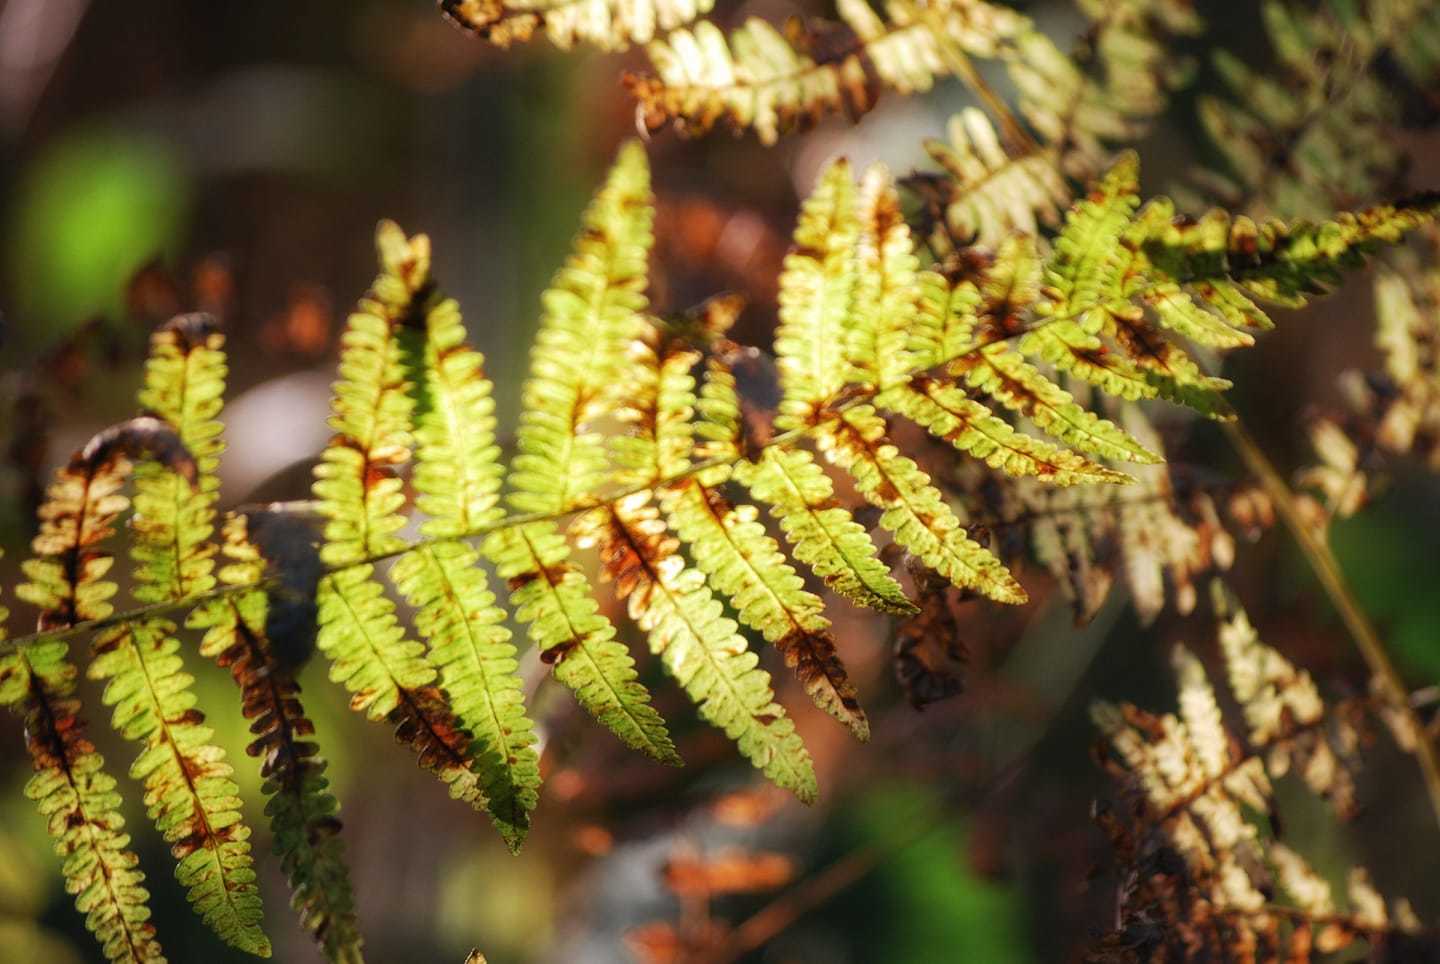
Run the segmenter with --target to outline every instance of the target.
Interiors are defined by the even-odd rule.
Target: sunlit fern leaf
[[[695,430],[703,440],[702,453],[732,460],[732,478],[746,486],[756,501],[768,506],[792,546],[795,559],[811,567],[832,590],[862,606],[897,615],[908,615],[916,610],[879,558],[866,532],[835,499],[830,479],[805,450],[768,446],[753,462],[740,456],[742,450],[743,416],[732,372],[723,359],[710,358],[697,406],[701,418]]]
[[[359,964],[363,959],[353,897],[337,813],[339,808],[325,775],[326,764],[311,738],[315,728],[301,705],[294,661],[287,661],[274,635],[288,628],[279,622],[268,593],[259,589],[204,603],[191,614],[187,625],[207,630],[199,651],[230,671],[242,694],[242,711],[254,736],[246,752],[259,759],[274,852],[290,885],[293,906],[302,924],[320,944],[328,960],[341,964]],[[232,515],[225,521],[223,550],[227,564],[219,570],[220,582],[230,588],[257,585],[267,577],[267,561],[252,535],[250,517]]]
[[[767,449],[756,463],[738,465],[734,476],[774,515],[791,546],[795,558],[809,566],[833,591],[865,607],[903,616],[916,610],[877,555],[876,547],[849,511],[835,500],[832,481],[806,450],[774,448]]]
[[[960,306],[951,304],[952,292],[943,277],[933,272],[918,273],[907,226],[900,215],[899,200],[884,171],[867,172],[862,197],[861,240],[858,246],[860,276],[877,279],[879,292],[864,291],[856,301],[875,305],[852,329],[852,377],[876,392],[876,404],[886,410],[909,418],[958,449],[1010,475],[1032,475],[1055,484],[1126,481],[1126,476],[1093,462],[1079,454],[1020,433],[959,387],[942,380],[916,376],[950,355],[957,334],[949,330],[952,310],[963,310],[963,292]]]
[[[727,599],[742,623],[758,631],[779,649],[815,703],[853,730],[861,739],[868,739],[869,727],[854,688],[838,656],[819,598],[808,592],[775,543],[757,520],[754,506],[732,507],[717,488],[730,476],[729,466],[717,466],[679,479],[660,490],[659,501],[672,531],[688,546],[696,567],[705,574],[713,591]],[[691,419],[698,404],[691,370],[699,360],[696,351],[667,342],[667,334],[653,327],[631,347],[635,371],[631,400],[620,414],[631,426],[630,434],[616,441],[617,477],[633,485],[681,475],[690,468],[696,424]],[[710,429],[717,429],[737,415],[736,409],[723,400],[727,387],[722,379],[710,389]],[[671,551],[663,539],[657,545]]]
[[[103,760],[85,737],[75,690],[76,672],[63,641],[42,638],[19,647],[19,661],[5,668],[24,674],[28,747],[36,770],[26,794],[37,801],[62,858],[67,890],[76,895],[76,905],[111,961],[164,960],[149,920],[147,893],[119,813],[120,799],[114,779],[103,771]],[[20,585],[18,595],[40,608],[40,630],[61,630],[78,622],[110,616],[115,585],[106,578],[114,559],[102,546],[129,502],[120,491],[134,461],[150,455],[191,482],[195,477],[195,464],[172,429],[160,420],[146,416],[101,432],[57,471],[40,512],[41,530],[32,543],[35,556],[23,566],[29,581]]]
[[[1112,166],[1092,190],[1071,209],[1045,268],[1045,299],[1041,309],[1056,320],[1023,337],[1018,348],[1024,354],[1036,356],[1114,396],[1131,400],[1161,396],[1211,416],[1228,416],[1229,408],[1220,395],[1231,383],[1207,376],[1180,348],[1146,327],[1141,309],[1131,306],[1131,292],[1123,281],[1132,268],[1129,250],[1121,244],[1139,204],[1137,155],[1128,151]],[[1100,335],[1112,338],[1124,351],[1108,351]]]
[[[837,395],[846,382],[847,355],[858,277],[854,250],[859,238],[860,226],[856,209],[856,188],[848,165],[843,159],[830,163],[821,174],[816,187],[803,204],[794,235],[794,249],[786,256],[780,280],[779,325],[775,337],[775,350],[783,398],[775,420],[777,429],[789,429],[811,424],[820,408]]]
[[[74,695],[77,670],[68,660],[66,644],[55,640],[43,640],[22,646],[4,659],[5,695],[25,686],[19,701],[10,703],[24,714],[27,745],[35,772],[25,786],[25,795],[35,801],[60,856],[66,891],[75,896],[75,905],[109,961],[127,964],[165,961],[150,920],[149,896],[120,811],[121,799],[115,779],[103,770],[104,761],[84,734],[79,701]]]
[[[385,221],[376,234],[382,270],[368,295],[350,316],[344,334],[330,422],[335,434],[316,467],[314,489],[320,515],[326,520],[321,560],[335,569],[318,582],[318,647],[331,661],[330,677],[351,692],[350,707],[373,721],[386,720],[395,727],[397,739],[417,753],[420,765],[438,775],[453,796],[483,810],[486,801],[467,738],[435,684],[438,672],[424,657],[424,646],[407,638],[397,619],[394,605],[365,559],[402,550],[406,544],[396,535],[406,522],[400,511],[405,500],[397,470],[410,458],[412,401],[407,392],[400,346],[402,328],[422,317],[430,293],[428,238],[406,238],[398,226]]]
[[[904,185],[926,202],[936,227],[929,239],[937,254],[943,256],[967,242],[993,247],[1011,233],[1037,235],[1041,227],[1057,225],[1072,196],[1053,152],[1032,150],[1010,154],[988,117],[977,108],[968,107],[950,118],[947,128],[949,143],[929,138],[923,143],[926,151],[944,173],[917,172],[904,180]]]
[[[880,525],[890,531],[898,543],[957,587],[973,589],[999,602],[1018,604],[1027,601],[1026,593],[1001,562],[989,550],[970,539],[940,493],[921,469],[887,440],[884,422],[869,405],[854,406],[821,425],[816,439],[831,462],[848,472],[865,499],[882,510]]]
[[[641,323],[653,216],[648,164],[642,147],[633,141],[622,148],[606,182],[585,212],[583,229],[572,254],[543,297],[545,310],[533,352],[531,376],[525,385],[516,456],[511,466],[509,502],[521,512],[561,513],[594,494],[603,481],[607,463],[603,440],[592,424],[617,408],[624,388],[625,352]],[[569,560],[570,548],[554,522],[537,522],[496,531],[485,542],[484,551],[508,583],[514,611],[558,679],[574,692],[581,705],[626,744],[667,763],[680,763],[664,723],[637,678],[633,660],[593,598],[587,578]]]
[[[143,747],[129,774],[145,784],[147,811],[178,861],[175,872],[193,908],[224,941],[250,953],[269,957],[270,945],[261,927],[263,915],[249,844],[250,828],[244,823],[233,771],[197,703],[173,622],[152,616],[107,628],[94,637],[88,677],[105,682],[103,701],[114,708],[115,730]],[[143,602],[176,602],[213,587],[213,504],[219,483],[215,473],[223,447],[218,420],[226,374],[222,335],[208,315],[179,316],[155,331],[140,403],[170,424],[195,461],[194,481],[156,461],[142,460],[136,467],[135,516],[131,526],[136,598]]]
[[[860,740],[869,739],[869,725],[847,671],[839,658],[821,600],[804,588],[804,583],[758,520],[754,505],[733,506],[716,490],[694,479],[661,496],[671,527],[691,548],[697,566],[706,573],[712,586],[729,600],[741,622],[758,631],[780,651],[816,705],[850,728]]]
[[[1346,273],[1360,267],[1377,247],[1397,243],[1406,233],[1432,221],[1440,210],[1440,194],[1421,194],[1395,203],[1336,213],[1328,220],[1316,222],[1270,220],[1258,223],[1247,217],[1214,212],[1197,221],[1145,219],[1148,230],[1137,241],[1148,263],[1140,268],[1192,286],[1204,282],[1229,284],[1234,292],[1286,307],[1299,308],[1312,296],[1326,293],[1341,283]]]
[[[769,677],[710,592],[702,573],[685,565],[677,539],[668,534],[648,491],[624,497],[611,508],[593,511],[582,518],[577,529],[585,543],[598,545],[606,573],[615,581],[617,595],[628,601],[630,615],[649,636],[650,647],[697,705],[702,716],[736,742],[740,752],[777,785],[794,793],[802,802],[812,803],[818,793],[811,759],[785,710],[774,699]]]
[[[115,519],[130,505],[121,490],[135,460],[148,456],[159,460],[192,482],[196,476],[196,464],[171,427],[155,417],[139,417],[100,432],[57,471],[39,511],[40,530],[31,545],[35,556],[21,564],[28,581],[18,585],[17,596],[42,610],[38,627],[41,632],[107,617],[113,612],[114,582],[106,578],[115,560],[107,551],[92,551],[114,532]]]
[[[497,499],[502,471],[495,442],[491,385],[483,371],[483,357],[465,344],[465,331],[456,302],[448,299],[428,306],[422,346],[406,354],[410,382],[418,400],[415,430],[417,449],[413,479],[417,505],[428,516],[419,528],[423,537],[440,540],[402,556],[393,568],[394,583],[416,612],[415,626],[429,644],[428,660],[439,671],[441,686],[458,721],[477,741],[472,749],[493,820],[511,848],[518,849],[529,826],[529,814],[537,802],[540,779],[533,724],[526,714],[514,647],[475,549],[458,538],[504,516]]]
[[[977,284],[969,279],[958,282],[944,301],[946,307],[942,333],[936,344],[943,346],[943,358],[950,358],[945,371],[962,381],[970,389],[1029,419],[1039,430],[1079,450],[1112,460],[1152,463],[1160,460],[1118,426],[1079,405],[1071,394],[1049,378],[1007,343],[1028,311],[1032,310],[1038,295],[1039,263],[1031,243],[1023,238],[1011,238],[996,253],[995,265]]]
[[[691,23],[711,10],[714,0],[440,0],[440,8],[454,21],[500,47],[529,40],[537,30],[542,30],[555,46],[565,49],[580,43],[589,43],[605,50],[620,50],[633,43],[643,45],[659,35]]]
[[[882,20],[864,0],[842,0],[838,8],[851,36],[814,55],[761,19],[751,18],[729,36],[706,20],[691,30],[680,29],[646,47],[655,75],[627,76],[627,84],[638,101],[644,123],[653,130],[673,121],[688,132],[703,133],[723,119],[739,130],[754,129],[762,142],[773,143],[782,133],[843,109],[855,116],[869,110],[881,85],[905,94],[930,89],[936,77],[961,70],[965,55],[994,56],[998,47],[1029,27],[1029,20],[1008,9],[973,0],[948,0],[930,5],[901,0],[887,5],[888,20]]]

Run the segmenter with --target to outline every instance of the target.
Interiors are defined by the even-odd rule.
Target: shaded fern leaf
[[[533,724],[526,714],[513,643],[476,551],[458,538],[504,516],[497,499],[502,470],[498,461],[490,383],[483,373],[483,356],[465,345],[465,332],[456,303],[448,299],[431,305],[426,313],[423,346],[405,357],[418,402],[415,432],[417,447],[413,481],[418,507],[429,516],[419,527],[423,536],[440,540],[400,557],[392,573],[396,586],[416,611],[415,626],[429,644],[428,660],[437,670],[452,713],[476,742],[471,748],[493,820],[511,848],[517,851],[529,826],[529,814],[538,801],[540,777]]]
[[[592,497],[605,480],[607,465],[604,443],[592,424],[617,408],[624,381],[626,349],[638,329],[643,309],[652,216],[648,164],[642,147],[634,141],[624,146],[606,182],[584,213],[584,228],[572,254],[543,297],[545,311],[533,351],[531,375],[524,388],[516,454],[509,476],[511,506],[522,512],[561,513]],[[529,625],[529,635],[558,680],[572,690],[583,707],[626,744],[666,763],[679,764],[672,740],[637,676],[633,660],[593,598],[587,578],[569,561],[570,547],[553,522],[538,522],[495,531],[482,547],[508,585],[516,618]],[[577,343],[590,346],[584,353],[575,351]]]
[[[230,671],[242,695],[242,711],[254,736],[246,751],[259,760],[273,845],[292,892],[292,904],[302,924],[320,944],[328,960],[342,964],[359,964],[364,957],[337,813],[339,808],[325,775],[326,763],[311,738],[315,728],[303,709],[293,661],[284,659],[278,633],[304,631],[306,627],[286,626],[266,592],[258,589],[202,604],[191,614],[187,625],[207,630],[199,651]],[[264,517],[231,516],[225,520],[223,552],[228,563],[220,569],[219,580],[227,586],[240,587],[259,584],[266,576],[267,561],[251,530],[264,527]]]
[[[319,581],[317,647],[332,661],[330,677],[351,692],[350,708],[394,725],[397,739],[417,753],[420,765],[438,775],[454,797],[482,810],[486,805],[479,775],[469,755],[470,743],[435,683],[438,673],[425,659],[422,645],[407,638],[396,617],[394,605],[375,576],[373,563],[359,561],[405,549],[396,532],[404,525],[402,483],[396,472],[410,456],[410,419],[414,404],[405,381],[400,346],[401,330],[421,317],[430,294],[428,240],[423,235],[409,240],[395,224],[383,222],[376,235],[382,269],[369,294],[349,318],[343,338],[339,377],[335,384],[330,423],[336,433],[315,470],[314,490],[325,525],[321,560],[335,569]]]
[[[114,708],[113,724],[123,737],[144,746],[129,774],[145,783],[147,811],[178,861],[175,873],[196,913],[226,942],[250,953],[269,957],[271,947],[261,927],[263,915],[237,784],[192,689],[193,677],[185,671],[175,624],[163,618],[143,618],[103,630],[94,639],[88,677],[106,682],[103,701]],[[146,460],[136,465],[132,557],[135,562],[136,598],[143,602],[176,602],[213,587],[213,504],[219,483],[215,474],[222,448],[218,417],[226,374],[222,335],[208,315],[180,316],[155,331],[140,403],[170,425],[195,461],[194,481],[156,461]]]

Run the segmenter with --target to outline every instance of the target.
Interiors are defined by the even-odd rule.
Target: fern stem
[[[1381,696],[1400,717],[1412,735],[1415,753],[1436,820],[1440,823],[1440,760],[1434,742],[1422,724],[1410,702],[1405,684],[1374,627],[1351,590],[1337,561],[1326,542],[1318,536],[1302,515],[1293,493],[1272,462],[1238,419],[1223,424],[1227,437],[1255,476],[1259,479],[1345,625],[1381,689]]]
[[[946,34],[943,27],[936,25],[935,36],[940,39],[939,50],[948,67],[976,96],[980,98],[999,121],[1011,154],[1027,156],[1041,152],[1039,145],[1020,123],[1006,101],[988,84],[975,68],[967,55]]]

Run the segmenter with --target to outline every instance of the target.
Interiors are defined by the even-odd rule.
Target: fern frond
[[[384,222],[376,234],[382,269],[370,292],[347,321],[330,422],[336,433],[315,470],[314,490],[325,525],[321,560],[335,569],[318,582],[318,647],[331,661],[330,677],[351,692],[350,707],[373,721],[386,720],[395,727],[397,740],[411,747],[423,767],[435,773],[448,786],[452,796],[482,810],[486,804],[479,775],[469,754],[469,741],[436,685],[437,670],[425,660],[421,644],[407,638],[397,619],[394,606],[366,558],[400,551],[406,546],[395,533],[406,523],[400,511],[405,499],[396,468],[409,460],[411,441],[410,420],[413,409],[401,357],[401,330],[422,316],[430,293],[428,240],[423,235],[409,240],[394,223]]]
[[[359,964],[364,958],[337,812],[339,808],[325,775],[326,763],[310,739],[315,729],[300,703],[300,688],[294,677],[294,665],[281,657],[279,635],[290,630],[264,590],[257,589],[201,605],[192,613],[186,625],[206,630],[199,652],[230,671],[242,695],[242,712],[255,736],[246,751],[259,760],[273,845],[292,892],[292,904],[302,924],[322,947],[327,959],[338,964]],[[266,561],[251,529],[263,529],[246,516],[231,515],[225,521],[223,551],[228,564],[221,568],[218,579],[229,587],[258,585],[266,576]],[[307,627],[313,633],[313,609]]]
[[[128,847],[115,780],[103,771],[103,760],[85,734],[74,686],[78,672],[69,659],[65,642],[42,637],[36,642],[20,644],[3,669],[22,680],[28,747],[36,772],[25,790],[47,818],[63,867],[67,890],[76,895],[76,906],[111,961],[163,961],[152,925],[138,860]],[[40,631],[60,630],[79,621],[103,618],[111,614],[115,585],[106,578],[114,559],[102,546],[130,501],[120,492],[134,460],[151,455],[192,482],[196,465],[167,424],[146,416],[101,432],[57,471],[40,512],[41,530],[32,543],[35,556],[23,566],[29,581],[20,585],[18,595],[40,607]],[[20,698],[21,686],[9,681],[6,694]]]
[[[618,0],[439,0],[442,11],[455,22],[499,47],[530,40],[537,30],[542,30],[554,45],[565,50],[579,43],[590,43],[603,50],[621,50],[632,44],[646,44],[660,33],[667,33],[692,22],[711,11],[714,0],[641,0],[629,2]]]
[[[249,844],[250,828],[242,821],[237,784],[191,687],[194,678],[185,671],[175,624],[163,618],[144,618],[106,629],[94,637],[88,677],[105,682],[103,701],[114,708],[113,725],[123,737],[144,746],[129,775],[144,782],[147,811],[177,860],[175,874],[197,914],[226,942],[255,955],[270,956],[270,944],[261,927],[263,915]],[[213,587],[213,503],[220,484],[215,474],[223,444],[217,419],[226,378],[223,336],[208,316],[192,315],[175,318],[154,332],[141,404],[171,425],[196,462],[193,481],[155,461],[137,464],[132,557],[135,562],[136,598],[142,602],[179,601]]]
[[[1250,816],[1274,811],[1272,780],[1299,762],[1313,791],[1329,796],[1345,812],[1351,799],[1348,773],[1330,749],[1330,742],[1353,749],[1358,739],[1345,707],[1325,707],[1307,677],[1262,643],[1219,583],[1215,591],[1223,652],[1235,696],[1250,723],[1251,745],[1245,751],[1227,732],[1215,693],[1199,660],[1183,647],[1175,647],[1174,666],[1179,685],[1179,715],[1156,716],[1129,705],[1095,704],[1091,715],[1111,745],[1107,767],[1136,791],[1136,821],[1107,820],[1130,877],[1121,896],[1117,938],[1131,921],[1144,919],[1158,930],[1157,953],[1178,949],[1230,957],[1239,952],[1257,959],[1279,959],[1288,946],[1291,959],[1310,960],[1311,950],[1329,954],[1362,939],[1376,946],[1422,938],[1423,931],[1409,906],[1399,901],[1391,914],[1359,866],[1350,870],[1348,912],[1338,909],[1329,885],[1301,855],[1262,833]],[[1290,927],[1313,929],[1298,941],[1286,939]],[[1288,904],[1273,895],[1271,867]]]
[[[100,432],[58,469],[39,512],[40,531],[31,544],[35,556],[21,564],[28,581],[20,584],[16,595],[42,610],[38,627],[41,632],[108,617],[113,611],[111,600],[118,587],[106,577],[113,565],[113,556],[97,547],[113,534],[116,520],[131,504],[121,490],[135,460],[148,456],[174,469],[189,482],[197,476],[195,462],[168,424],[153,417],[139,417]]]
[[[1279,71],[1261,72],[1226,50],[1215,54],[1215,67],[1229,88],[1229,97],[1203,96],[1199,99],[1199,118],[1225,162],[1226,170],[1197,172],[1194,178],[1205,195],[1238,212],[1319,218],[1397,187],[1407,154],[1395,132],[1405,119],[1406,83],[1421,91],[1429,89],[1440,66],[1440,13],[1430,4],[1396,0],[1366,0],[1356,3],[1331,2],[1306,6],[1272,1],[1262,5],[1264,28],[1281,64]]]
[[[533,723],[526,714],[514,646],[475,550],[457,538],[504,515],[498,504],[501,470],[495,440],[491,385],[483,371],[483,357],[465,344],[465,332],[456,302],[446,299],[426,311],[424,349],[407,357],[419,405],[415,429],[417,448],[413,483],[418,507],[429,517],[420,525],[421,535],[434,541],[399,558],[392,573],[396,586],[416,612],[415,626],[429,644],[428,659],[437,670],[452,713],[477,743],[472,749],[492,818],[511,847],[518,849],[529,826],[529,814],[537,803],[540,778]]]
[[[961,65],[966,55],[990,56],[1030,26],[1027,19],[1008,9],[973,0],[920,3],[904,0],[887,4],[888,20],[882,20],[864,0],[841,0],[838,10],[850,36],[831,52],[818,54],[796,44],[763,20],[751,18],[728,37],[710,22],[702,21],[691,30],[680,29],[646,47],[655,75],[627,76],[626,82],[639,104],[644,123],[652,130],[674,121],[688,133],[703,133],[725,118],[737,130],[754,129],[762,142],[769,144],[793,127],[811,124],[826,114],[843,110],[858,116],[873,107],[878,87],[885,86],[904,94],[929,90],[935,78],[969,68]]]
[[[84,734],[79,701],[74,695],[77,670],[69,660],[66,645],[62,641],[45,640],[19,647],[3,659],[6,702],[24,712],[27,748],[35,771],[25,787],[26,796],[35,801],[63,862],[65,885],[108,961],[127,964],[165,961],[150,920],[149,895],[120,812],[121,799],[115,779],[103,770],[104,760]]]
[[[1039,235],[1041,227],[1057,225],[1072,196],[1053,150],[1008,151],[988,117],[977,108],[968,107],[950,118],[947,127],[948,143],[933,138],[923,141],[926,152],[944,173],[918,172],[904,179],[904,185],[924,201],[936,226],[929,239],[941,257],[970,243],[993,247],[1010,234]]]
[[[832,481],[807,451],[771,447],[753,464],[742,463],[736,467],[735,478],[749,489],[754,499],[768,506],[791,545],[795,558],[809,566],[833,591],[864,606],[892,614],[905,615],[915,612],[915,607],[878,557],[876,547],[848,510],[835,501]]]
[[[820,427],[817,443],[832,462],[851,474],[860,493],[882,511],[880,523],[901,545],[956,586],[973,589],[995,600],[1016,605],[1027,601],[1026,593],[996,557],[966,535],[957,518],[922,470],[887,440],[884,422],[870,406],[854,406]]]
[[[533,353],[531,376],[525,385],[517,455],[511,466],[509,502],[521,512],[562,512],[595,493],[604,480],[607,463],[603,442],[591,423],[618,408],[624,380],[626,349],[641,329],[652,217],[648,164],[640,144],[631,141],[622,150],[606,182],[584,214],[584,228],[573,253],[544,296],[545,311]],[[569,562],[570,548],[555,524],[546,522],[499,530],[486,540],[483,550],[509,585],[514,610],[558,680],[572,690],[583,707],[627,744],[669,764],[680,762],[663,722],[637,678],[633,660],[594,601],[587,578]],[[577,344],[590,346],[585,353],[574,351]]]
[[[699,708],[701,716],[736,742],[740,752],[777,785],[791,791],[803,802],[812,803],[818,791],[810,757],[784,708],[775,702],[770,679],[709,590],[701,573],[686,566],[679,553],[679,541],[668,534],[648,491],[621,498],[612,508],[591,512],[576,525],[583,544],[598,544],[607,575],[615,582],[617,595],[628,601],[630,615],[649,636],[651,648]]]
[[[730,466],[717,466],[661,488],[657,498],[671,529],[689,548],[691,557],[714,591],[727,599],[743,624],[757,630],[779,649],[815,703],[850,728],[862,740],[868,739],[869,725],[830,635],[820,599],[803,589],[803,582],[760,523],[754,506],[732,507],[718,489],[731,475]],[[622,469],[617,476],[635,485],[682,473],[689,467],[694,435],[700,428],[690,419],[698,405],[691,370],[699,359],[698,352],[664,343],[658,353],[650,343],[665,336],[654,328],[632,346],[636,377],[631,400],[620,415],[633,426],[630,434],[615,441],[614,451]],[[707,385],[708,433],[713,439],[727,438],[725,426],[739,416],[733,385],[719,360],[712,358],[712,384]]]
[[[720,492],[695,479],[662,494],[662,503],[671,528],[691,549],[691,555],[712,586],[730,602],[741,623],[763,634],[782,654],[816,705],[852,730],[861,741],[868,740],[870,728],[854,686],[838,656],[820,598],[804,589],[803,580],[787,562],[783,553],[758,520],[756,508],[750,505],[732,506]]]
[[[779,323],[774,342],[783,398],[775,420],[777,429],[789,429],[812,423],[819,409],[838,395],[846,380],[847,344],[851,336],[859,272],[854,253],[860,232],[855,185],[848,165],[842,158],[827,166],[801,210],[794,236],[794,249],[786,256],[780,280]]]

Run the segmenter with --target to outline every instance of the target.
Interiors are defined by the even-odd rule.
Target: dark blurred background
[[[0,573],[11,587],[33,527],[27,471],[48,471],[94,431],[132,411],[148,327],[174,310],[207,307],[227,320],[231,365],[223,504],[306,497],[311,459],[322,447],[337,328],[374,273],[373,229],[382,217],[433,237],[439,282],[459,299],[498,388],[500,426],[512,426],[541,288],[564,256],[580,210],[635,118],[617,78],[632,57],[558,53],[541,41],[505,53],[451,28],[427,0],[199,3],[182,0],[0,0],[0,373],[9,461],[0,483]],[[755,790],[751,774],[663,681],[657,691],[692,766],[675,774],[628,754],[546,683],[535,698],[548,741],[546,787],[525,854],[511,858],[484,819],[454,804],[383,732],[352,714],[318,662],[305,670],[306,695],[340,800],[370,960],[457,963],[473,945],[495,962],[629,960],[622,934],[644,923],[700,913],[737,921],[766,902],[766,894],[676,904],[674,878],[686,860],[739,847],[784,855],[776,881],[849,860],[856,880],[752,956],[760,961],[1043,961],[1072,959],[1111,914],[1110,882],[1090,882],[1106,851],[1088,816],[1091,799],[1113,793],[1091,762],[1086,705],[1097,696],[1169,708],[1168,643],[1183,637],[1213,655],[1206,616],[1142,629],[1118,594],[1092,625],[1077,629],[1058,598],[1016,611],[967,604],[960,613],[968,657],[966,693],[920,713],[908,707],[893,679],[887,623],[837,606],[839,642],[874,722],[874,742],[859,747],[788,684],[783,693],[817,759],[823,801],[809,811]],[[654,301],[675,311],[723,288],[748,295],[740,339],[769,345],[776,271],[798,203],[822,161],[836,152],[908,171],[966,96],[949,82],[927,98],[889,98],[858,127],[835,121],[769,149],[721,133],[694,143],[663,134],[650,147],[660,200]],[[1431,481],[1403,478],[1388,501],[1337,527],[1336,548],[1414,686],[1440,681],[1439,494]],[[1281,787],[1291,835],[1324,871],[1366,862],[1383,892],[1410,894],[1424,919],[1440,914],[1434,833],[1412,765],[1380,747],[1364,776],[1360,822],[1342,830],[1305,793]],[[1307,405],[1333,398],[1334,375],[1369,353],[1369,291],[1362,280],[1235,364],[1238,403],[1287,467],[1306,459],[1300,421]],[[64,891],[41,821],[20,791],[28,772],[18,718],[0,723],[0,961],[62,962],[99,959]],[[1244,549],[1234,580],[1266,638],[1341,694],[1364,685],[1363,667],[1283,534]],[[132,784],[126,801],[164,944],[179,961],[231,960],[189,912]],[[201,700],[236,766],[261,854],[267,850],[257,777],[228,677],[193,657]],[[1143,148],[1148,188],[1160,190],[1206,155],[1187,93]],[[287,910],[284,882],[272,860],[260,860],[268,923],[281,962],[319,959]],[[1263,37],[1227,3],[1212,3],[1204,39],[1264,59]],[[1064,46],[1082,22],[1067,2],[1025,6]],[[86,687],[92,729],[117,774],[135,755],[112,740],[94,687]],[[721,5],[721,18],[830,12],[774,0]],[[1234,470],[1218,438],[1201,430],[1182,451]],[[1434,187],[1435,139],[1417,142],[1416,183]],[[7,593],[16,626],[31,615]]]

